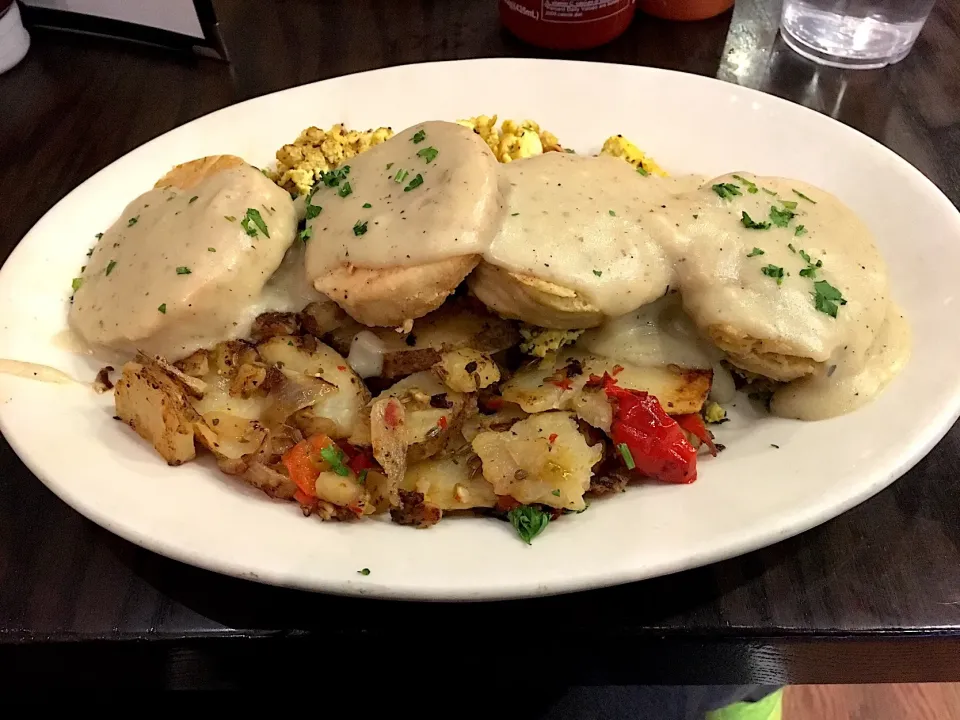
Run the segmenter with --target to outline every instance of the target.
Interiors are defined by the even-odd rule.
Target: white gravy
[[[130,353],[141,350],[173,360],[225,340],[247,335],[254,317],[265,310],[299,310],[316,295],[302,278],[301,259],[290,258],[278,277],[271,279],[296,235],[296,216],[290,196],[251,166],[240,166],[210,176],[188,191],[169,187],[150,190],[128,205],[119,219],[101,236],[81,275],[69,315],[70,326],[89,344]],[[266,227],[266,234],[250,218],[256,212]]]
[[[307,203],[308,226],[313,234],[307,246],[306,263],[308,278],[319,278],[335,268],[345,265],[373,268],[418,265],[454,257],[483,253],[498,227],[502,208],[497,182],[499,165],[486,143],[472,131],[455,123],[432,121],[417,124],[354,158],[343,166],[342,171],[350,170],[333,184],[319,183]]]

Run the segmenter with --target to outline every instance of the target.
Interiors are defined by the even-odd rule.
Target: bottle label
[[[541,17],[544,22],[561,23],[587,23],[611,17],[623,12],[630,10],[635,3],[635,0],[541,0]]]

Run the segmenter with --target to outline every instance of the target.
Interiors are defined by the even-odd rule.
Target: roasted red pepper
[[[696,437],[702,442],[707,445],[712,456],[717,456],[718,451],[712,435],[706,427],[703,418],[698,414],[686,414],[673,417],[683,430]]]
[[[665,412],[656,397],[644,392],[617,387],[616,379],[604,374],[604,390],[613,404],[613,417],[610,436],[622,455],[632,455],[632,463],[639,474],[670,483],[686,484],[696,481],[696,450],[687,439],[679,424]],[[623,452],[620,446],[625,446],[628,452]]]

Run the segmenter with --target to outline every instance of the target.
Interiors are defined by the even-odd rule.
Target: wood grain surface
[[[787,688],[784,697],[784,720],[960,720],[960,684],[928,684],[849,685],[801,685]]]
[[[370,649],[383,653],[400,673],[413,670],[415,658],[436,665],[431,649],[464,631],[488,647],[511,641],[509,633],[537,631],[538,672],[577,682],[867,682],[960,680],[960,431],[956,426],[933,452],[891,488],[834,521],[778,545],[709,567],[629,586],[552,599],[477,605],[423,605],[351,600],[305,594],[213,575],[151,554],[108,534],[62,504],[24,468],[5,442],[0,446],[0,684],[48,681],[60,666],[72,668],[63,682],[187,687],[253,681],[257,673],[336,643],[339,652],[359,663]],[[488,56],[556,56],[522,44],[499,29],[494,0],[272,0],[222,0],[216,3],[232,65],[104,39],[38,32],[26,61],[0,78],[0,258],[56,202],[90,175],[140,144],[202,114],[254,96],[333,76],[401,63]],[[960,197],[960,7],[948,1],[939,3],[914,52],[901,65],[882,71],[855,73],[820,68],[791,54],[776,37],[777,1],[739,0],[734,13],[701,23],[681,24],[640,17],[625,35],[605,48],[563,57],[648,65],[713,76],[790,98],[855,126],[896,151],[927,174],[956,204]],[[446,668],[482,667],[482,655],[471,646],[448,646]],[[427,646],[413,641],[424,628],[433,633]]]

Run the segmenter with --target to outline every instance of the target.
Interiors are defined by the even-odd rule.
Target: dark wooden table
[[[490,655],[553,683],[697,683],[960,680],[960,431],[956,426],[932,453],[894,486],[836,520],[776,546],[716,565],[634,585],[552,599],[472,605],[407,604],[334,598],[266,587],[197,570],[146,552],[105,532],[62,504],[0,442],[0,684],[141,684],[153,686],[257,686],[266,678],[286,678],[297,657],[310,657],[341,683],[372,672],[371,657],[396,681],[424,672],[460,685],[491,676]],[[25,63],[0,78],[0,246],[4,257],[43,213],[80,182],[136,146],[202,114],[253,96],[336,75],[402,63],[470,57],[543,55],[500,32],[494,0],[327,0],[226,0],[216,3],[232,65],[92,38],[38,32]],[[639,18],[627,34],[609,46],[576,57],[684,70],[757,87],[805,104],[855,126],[897,151],[933,179],[956,204],[960,198],[960,18],[956,3],[940,2],[912,55],[896,68],[855,74],[819,68],[791,54],[776,37],[777,2],[739,0],[735,14],[688,26]]]

